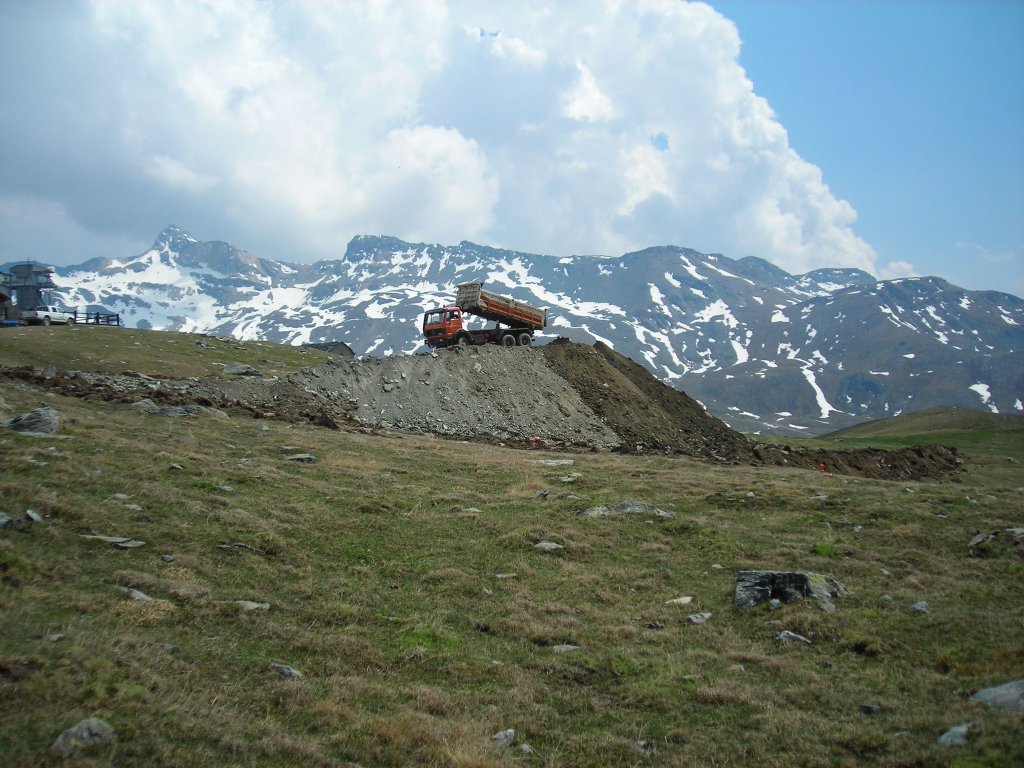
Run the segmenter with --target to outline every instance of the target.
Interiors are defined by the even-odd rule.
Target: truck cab
[[[424,315],[423,322],[423,330],[426,343],[432,347],[441,347],[459,343],[468,344],[472,343],[467,333],[463,333],[464,329],[462,317],[462,310],[457,306],[447,306],[427,311]]]

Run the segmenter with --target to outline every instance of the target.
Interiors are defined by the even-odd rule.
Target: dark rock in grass
[[[241,363],[234,363],[232,364],[228,364],[223,367],[223,372],[228,375],[237,376],[262,376],[261,372],[257,369],[247,364]]]
[[[595,506],[582,511],[578,514],[585,517],[624,516],[631,516],[635,515],[660,517],[669,519],[675,517],[670,513],[662,510],[649,503],[627,500],[618,503],[612,506]]]
[[[862,714],[869,715],[876,715],[881,714],[882,710],[881,706],[874,704],[863,703],[859,705],[859,709]]]
[[[974,724],[968,723],[953,726],[938,739],[937,743],[944,746],[959,746],[967,743],[970,728]]]
[[[51,436],[57,434],[61,415],[55,408],[45,406],[2,422],[2,426],[21,433],[39,436]]]
[[[161,406],[146,398],[130,404],[130,407],[149,414],[173,418],[209,416],[224,420],[231,418],[226,412],[216,408],[194,404]]]
[[[288,665],[279,663],[272,663],[271,666],[283,680],[301,680],[304,676],[302,673]]]
[[[776,600],[786,603],[799,599],[810,598],[815,599],[823,610],[829,612],[834,609],[833,599],[847,594],[845,587],[832,577],[808,572],[782,572],[755,570],[738,572],[734,593],[734,603],[742,609],[748,609],[760,603]]]
[[[14,528],[17,522],[16,519],[4,513],[0,513],[0,530],[4,530]]]
[[[315,463],[316,459],[312,454],[304,453],[300,454],[296,454],[286,457],[287,461],[302,463]]]
[[[983,531],[974,536],[968,545],[968,554],[973,557],[985,557],[997,554],[997,550],[1024,543],[1024,528],[1008,528],[1003,530]]]
[[[983,703],[992,707],[1024,712],[1024,680],[1020,680],[981,690],[971,696],[971,700]]]
[[[219,549],[234,552],[248,552],[254,554],[264,555],[266,552],[244,543],[240,542],[229,544],[219,543],[214,546]]]
[[[65,758],[77,751],[93,745],[108,743],[114,740],[116,734],[112,727],[104,721],[98,718],[89,718],[83,720],[60,734],[48,751],[53,755]]]

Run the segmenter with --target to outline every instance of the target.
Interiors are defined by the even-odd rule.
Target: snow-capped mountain
[[[168,227],[145,254],[125,259],[96,260],[55,271],[67,305],[121,313],[127,325],[209,333],[290,343],[345,341],[361,356],[422,352],[420,325],[423,310],[452,301],[458,283],[481,280],[491,289],[548,309],[549,327],[539,338],[562,336],[585,342],[600,340],[648,367],[658,377],[698,398],[710,411],[740,430],[766,433],[817,434],[867,420],[935,406],[958,406],[1024,414],[1024,300],[1006,293],[966,291],[934,277],[879,282],[859,269],[827,269],[794,276],[757,257],[734,259],[673,246],[657,247],[616,257],[591,256],[553,257],[482,247],[465,241],[456,246],[412,244],[388,237],[356,236],[342,259],[305,265],[267,261],[222,242],[201,242],[177,227]]]

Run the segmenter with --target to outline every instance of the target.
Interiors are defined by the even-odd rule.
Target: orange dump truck
[[[430,347],[465,346],[495,343],[510,347],[518,345],[527,346],[532,343],[534,332],[547,326],[547,312],[517,300],[499,295],[483,289],[482,283],[466,283],[458,286],[455,304],[426,311],[423,318],[423,330],[426,342]],[[463,323],[464,314],[475,316],[495,322],[495,328],[475,330],[466,328]]]

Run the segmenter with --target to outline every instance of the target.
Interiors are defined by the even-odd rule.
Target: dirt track
[[[73,395],[131,402],[144,397],[167,404],[199,403],[228,409],[241,408],[258,417],[310,422],[331,427],[350,425],[430,433],[457,438],[527,444],[539,438],[547,447],[683,454],[717,462],[816,468],[823,463],[834,473],[896,479],[939,477],[959,468],[956,449],[936,446],[900,450],[810,451],[752,442],[706,412],[695,400],[655,379],[642,367],[600,343],[592,347],[559,339],[545,347],[508,349],[496,346],[449,349],[421,355],[359,360],[340,359],[282,377],[250,376],[196,380],[158,380],[132,373],[118,376],[65,371],[49,378],[29,369],[4,371],[7,376],[21,378]]]

